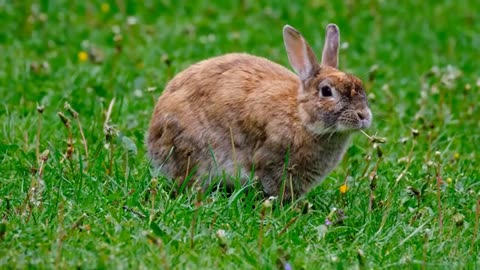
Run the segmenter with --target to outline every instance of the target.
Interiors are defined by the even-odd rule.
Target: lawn
[[[46,268],[113,269],[349,269],[409,268],[420,269],[480,268],[480,155],[480,20],[477,1],[288,1],[130,1],[0,1],[0,269]],[[266,200],[260,192],[238,188],[230,194],[217,190],[203,194],[192,189],[173,196],[169,179],[152,174],[144,142],[152,110],[165,85],[175,74],[196,61],[229,52],[245,52],[266,57],[290,68],[282,41],[282,26],[288,23],[300,30],[319,55],[322,47],[325,27],[330,22],[338,24],[342,35],[340,68],[357,75],[364,80],[374,118],[368,137],[358,133],[341,164],[321,185],[293,203]]]

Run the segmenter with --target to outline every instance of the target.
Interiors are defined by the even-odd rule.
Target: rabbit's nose
[[[357,115],[360,120],[364,120],[366,117],[366,113],[362,112],[357,112]]]
[[[362,128],[368,128],[371,124],[372,118],[371,111],[368,109],[364,110],[361,110],[356,112],[360,124]]]

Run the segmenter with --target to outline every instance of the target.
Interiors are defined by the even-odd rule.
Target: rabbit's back
[[[156,105],[148,136],[148,145],[149,153],[155,166],[160,168],[162,172],[180,182],[191,174],[198,176],[209,174],[221,174],[223,170],[228,175],[240,175],[242,179],[246,179],[254,162],[254,153],[268,141],[282,143],[286,137],[293,137],[293,131],[298,123],[297,96],[300,83],[297,76],[282,66],[263,58],[245,54],[229,54],[206,60],[193,65],[180,73],[170,81]]]

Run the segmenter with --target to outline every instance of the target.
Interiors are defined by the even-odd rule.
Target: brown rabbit
[[[350,136],[353,131],[370,127],[372,116],[362,82],[354,76],[338,70],[339,29],[335,24],[329,24],[326,29],[326,38],[320,65],[311,48],[297,30],[287,24],[283,29],[283,37],[289,61],[297,75],[282,66],[264,58],[245,54],[228,54],[196,63],[180,73],[170,81],[157,103],[151,120],[148,138],[148,150],[154,166],[181,185],[185,179],[190,179],[188,185],[212,175],[228,175],[237,177],[226,179],[227,185],[232,185],[232,179],[240,179],[243,184],[249,180],[252,173],[257,177],[267,195],[274,196],[282,194],[284,199],[301,195],[322,181],[341,159],[349,143]]]

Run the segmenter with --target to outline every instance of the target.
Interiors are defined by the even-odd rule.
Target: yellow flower
[[[457,160],[459,159],[460,155],[457,151],[454,155],[454,159]]]
[[[110,5],[107,3],[102,3],[101,6],[101,11],[104,13],[108,13],[110,10]]]
[[[344,184],[340,186],[339,190],[341,194],[345,194],[347,192],[348,188],[346,184]]]
[[[446,182],[449,184],[453,183],[452,182],[452,177],[451,179],[450,177],[446,179]]]
[[[88,60],[88,53],[84,51],[80,51],[78,54],[78,58],[80,62],[84,62]]]

